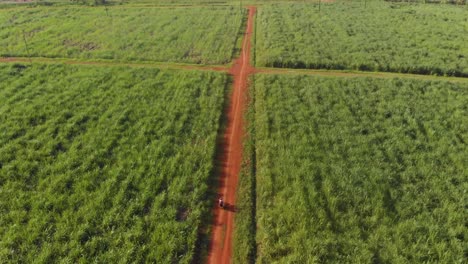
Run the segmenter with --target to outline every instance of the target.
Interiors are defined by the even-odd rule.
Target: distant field
[[[82,7],[50,8],[44,7],[17,9],[0,11],[0,56],[28,56],[28,48],[30,56],[49,57],[59,57],[89,59],[107,59],[125,61],[131,60],[181,62],[203,64],[222,64],[230,62],[235,48],[242,20],[243,12],[237,7],[181,8],[177,9],[163,8],[136,8],[121,6],[107,8],[101,7]]]
[[[160,70],[138,68],[46,65],[22,66],[0,65],[0,260],[9,263],[30,263],[35,262],[52,263],[56,261],[75,263],[91,260],[100,263],[136,262],[141,263],[191,263],[198,231],[212,204],[207,200],[208,181],[212,170],[219,121],[223,106],[227,76],[219,73]]]
[[[350,3],[322,4],[320,12],[317,5],[303,5],[299,4],[262,6],[258,12],[256,43],[256,62],[257,66],[300,68],[346,69],[460,76],[468,76],[468,47],[467,43],[468,9],[450,5],[396,4],[380,2],[371,2],[365,9],[363,3]]]
[[[257,230],[257,263],[462,263],[466,257],[467,230],[466,226],[467,186],[468,98],[468,84],[394,79],[390,80],[363,78],[350,79],[292,76],[257,75],[255,83],[255,118]]]

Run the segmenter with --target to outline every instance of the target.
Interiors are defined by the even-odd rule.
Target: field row
[[[335,69],[346,69],[372,71],[382,71],[459,76],[468,76],[468,47],[467,43],[468,9],[446,5],[402,5],[378,2],[374,2],[365,8],[360,4],[324,4],[319,11],[318,6],[297,4],[283,5],[271,5],[260,8],[257,17],[256,64],[260,66],[294,68]]]
[[[253,96],[255,101],[251,113],[250,143],[255,147],[247,158],[254,167],[243,172],[252,178],[241,178],[239,206],[244,209],[238,222],[236,258],[239,263],[244,263],[256,253],[257,263],[366,263],[375,262],[388,263],[462,263],[466,252],[466,213],[467,165],[466,144],[468,137],[468,88],[467,83],[453,83],[395,79],[389,80],[366,78],[343,78],[267,75],[255,75]],[[246,218],[255,217],[251,225]],[[248,241],[256,241],[256,245],[248,245]]]
[[[112,67],[41,65],[26,66],[0,64],[0,259],[10,263],[53,262],[59,260],[75,263],[88,260],[106,263],[131,262],[191,263],[195,249],[195,244],[202,221],[209,213],[211,205],[207,197],[212,171],[219,122],[223,108],[225,89],[229,82],[226,75],[217,73]]]
[[[106,8],[102,7],[90,8],[71,7],[67,8],[39,8],[17,9],[0,15],[0,56],[18,56],[51,57],[90,59],[109,59],[123,61],[157,61],[180,62],[202,64],[224,64],[230,62],[236,47],[240,28],[245,12],[238,7],[216,8],[218,7],[202,8],[172,9],[150,8],[141,9],[137,8]]]

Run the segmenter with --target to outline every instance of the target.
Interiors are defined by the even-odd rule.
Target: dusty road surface
[[[253,72],[253,68],[250,64],[250,55],[251,37],[253,30],[253,22],[255,11],[255,7],[249,7],[247,27],[244,33],[244,37],[240,57],[235,61],[230,71],[234,78],[233,83],[233,89],[227,115],[227,122],[222,147],[223,151],[220,158],[222,166],[222,172],[219,181],[219,197],[223,198],[226,204],[224,209],[217,206],[214,209],[214,218],[210,243],[208,259],[208,263],[213,264],[222,264],[231,262],[232,247],[232,235],[235,210],[235,197],[239,174],[241,166],[242,153],[243,120],[242,115],[246,107],[247,82],[249,74]]]

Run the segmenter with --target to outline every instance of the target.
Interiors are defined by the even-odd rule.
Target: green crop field
[[[237,44],[238,36],[244,14],[239,7],[179,8],[142,8],[119,6],[106,8],[107,7],[65,7],[57,8],[43,7],[0,10],[0,56],[62,57],[66,58],[93,59],[106,59],[124,61],[155,61],[184,62],[202,64],[224,64],[230,62]]]
[[[207,217],[211,204],[207,197],[226,85],[229,83],[226,75],[220,73],[147,69],[141,68],[47,65],[3,65],[0,71],[0,262],[27,263],[51,263],[57,261],[68,263],[92,262],[103,263],[153,262],[160,263],[190,263],[193,257],[197,235],[202,225],[202,218]]]
[[[465,0],[408,0],[347,1],[285,0],[0,0],[0,263],[280,263],[465,263],[468,255],[468,148],[468,9]],[[219,196],[227,206],[214,206]]]
[[[255,128],[257,228],[258,263],[463,263],[466,259],[466,238],[468,234],[466,226],[468,159],[466,144],[468,140],[468,86],[466,82],[457,84],[441,81],[427,81],[394,79],[350,78],[333,78],[298,76],[260,75],[255,78]]]
[[[468,19],[468,10],[465,6],[437,5],[404,5],[373,1],[365,8],[363,3],[348,3],[322,4],[320,12],[317,5],[303,5],[299,4],[263,6],[258,12],[256,40],[256,62],[257,66],[301,68],[347,69],[373,71],[383,71],[460,76],[468,76]]]

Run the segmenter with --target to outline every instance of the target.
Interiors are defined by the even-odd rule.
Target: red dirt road
[[[242,158],[242,150],[243,120],[242,115],[246,107],[246,98],[248,75],[254,71],[250,64],[250,57],[251,37],[253,30],[253,22],[255,11],[255,7],[249,7],[247,26],[244,36],[240,58],[236,59],[230,71],[234,78],[233,83],[233,89],[227,115],[227,125],[223,140],[223,152],[220,158],[222,166],[222,172],[219,182],[219,197],[223,197],[226,205],[224,210],[216,205],[214,209],[214,220],[209,250],[208,263],[213,264],[222,264],[231,262],[232,247],[232,237],[235,209],[235,198]]]

